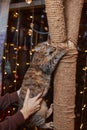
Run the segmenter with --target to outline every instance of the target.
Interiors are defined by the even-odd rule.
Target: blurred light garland
[[[87,50],[84,51],[84,52],[86,55],[86,63],[84,69],[83,67],[84,75],[84,86],[83,91],[80,91],[80,94],[82,94],[82,102],[81,115],[81,119],[80,130],[84,130],[85,127],[84,124],[85,126],[84,122],[85,124],[84,119],[84,112],[87,111],[87,102],[85,98],[87,98],[85,96],[87,92]]]

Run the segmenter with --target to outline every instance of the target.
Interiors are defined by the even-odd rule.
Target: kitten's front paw
[[[53,129],[54,127],[54,126],[53,122],[48,122],[50,123],[46,123],[40,126],[42,127],[39,128],[48,129]]]
[[[54,129],[54,123],[53,122],[49,122],[48,125],[49,130],[50,129]]]
[[[54,107],[53,102],[50,106],[50,107],[52,110],[52,112]]]

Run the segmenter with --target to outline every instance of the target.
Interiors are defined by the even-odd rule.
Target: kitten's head
[[[49,61],[52,57],[53,53],[55,52],[56,48],[51,45],[46,41],[47,42],[39,43],[35,48],[35,54],[33,58],[33,63],[36,65],[46,64],[48,61],[49,63]]]

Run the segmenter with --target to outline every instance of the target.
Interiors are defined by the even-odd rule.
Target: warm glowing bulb
[[[10,111],[7,112],[10,113]]]
[[[33,0],[25,0],[27,4],[30,4],[32,1]]]
[[[6,57],[5,56],[2,57],[5,61]]]
[[[16,63],[17,66],[19,66],[19,63]]]
[[[36,50],[33,49],[30,51],[34,52]]]
[[[16,70],[13,70],[13,73],[16,73]]]
[[[7,46],[7,43],[4,43],[5,46]]]
[[[83,127],[83,122],[80,126],[80,129],[84,128]]]
[[[85,109],[86,105],[85,103],[83,107],[84,107]]]
[[[14,80],[14,83],[16,83],[16,80]]]
[[[30,55],[32,55],[32,52],[30,52]]]
[[[4,72],[5,76],[7,73],[8,72]]]
[[[31,14],[30,18],[32,19],[33,17]]]
[[[3,89],[4,90],[7,88],[4,86]]]
[[[16,32],[18,32],[18,29],[16,29]]]
[[[83,112],[84,108],[84,106],[82,109]]]
[[[84,92],[85,91],[81,91],[80,94],[83,94]]]
[[[13,108],[13,111],[15,111],[15,108]]]
[[[30,63],[26,62],[26,65],[30,65]]]
[[[84,51],[87,52],[87,50]]]
[[[14,46],[13,42],[12,44],[11,42],[10,46]]]

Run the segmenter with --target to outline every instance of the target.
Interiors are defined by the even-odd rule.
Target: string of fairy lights
[[[13,73],[14,76],[13,85],[10,85],[8,86],[10,90],[14,85],[14,90],[16,90],[17,83],[16,85],[18,78],[18,71],[17,73],[18,68],[20,65],[19,61],[18,60],[19,51],[22,49],[25,49],[26,51],[25,47],[23,48],[20,46],[18,38],[19,36],[19,29],[20,19],[19,12],[15,12],[13,15],[13,18],[18,19],[17,23],[17,27],[13,26],[10,27],[11,31],[14,31],[17,35],[17,39],[15,40],[17,40],[16,44],[14,43],[9,43],[5,42],[4,45],[4,54],[2,58],[3,59],[4,67],[3,75],[3,80],[5,79],[4,77],[6,77],[6,75]],[[7,108],[7,109],[1,117],[0,115],[0,121],[1,121],[6,117],[4,116],[10,115],[16,111],[17,109],[14,105],[13,107],[9,108],[11,107]],[[15,66],[13,70],[12,71],[11,65],[9,61],[9,57],[10,49],[14,51],[14,56],[12,56],[13,61],[14,59],[15,65]],[[3,83],[2,91],[4,95],[6,92],[7,87],[6,84]],[[31,38],[33,32],[32,29],[33,28],[29,29],[28,33]],[[33,52],[34,54],[34,50],[32,47],[30,51],[29,49],[29,53],[31,57]],[[28,66],[31,64],[28,62],[26,62],[26,66]],[[31,15],[30,18],[33,19],[33,15]],[[7,27],[8,29],[9,25],[7,25]],[[33,20],[32,21],[33,23]]]
[[[14,73],[14,82],[13,80],[14,84],[16,90],[16,84],[18,77],[17,71],[19,66],[20,66],[18,59],[19,52],[22,48],[23,49],[20,45],[19,42],[18,38],[19,36],[19,31],[20,17],[18,12],[15,12],[13,15],[14,18],[18,18],[17,25],[17,27],[12,26],[11,29],[13,32],[14,30],[16,34],[17,32],[17,40],[16,45],[13,43],[8,44],[10,43],[4,43],[4,53],[3,58],[5,66],[4,71],[3,77],[4,77],[9,73],[8,70],[9,68],[11,74],[11,70],[10,65],[8,58],[9,60],[8,56],[9,50],[10,48],[14,50],[14,54],[16,54],[12,57],[15,62],[15,66],[14,70],[12,70],[13,75]],[[32,30],[32,28],[28,30],[29,37],[30,36],[32,36],[33,32],[32,34],[33,31]],[[34,49],[30,48],[32,49],[30,50],[29,51],[30,56],[32,56],[32,53],[34,53]],[[29,66],[31,64],[28,62],[26,62],[26,66]],[[4,85],[3,87],[4,91],[6,88]],[[33,19],[33,16],[31,16],[29,17]],[[24,47],[25,45],[24,50],[26,48],[25,44]],[[9,28],[9,25],[8,26]],[[6,68],[8,69],[5,69]]]
[[[86,97],[87,93],[87,50],[84,51],[84,52],[86,56],[85,62],[86,61],[84,69],[83,67],[84,75],[84,80],[83,78],[84,82],[83,89],[84,90],[80,91],[81,96],[82,94],[82,99],[81,112],[81,119],[80,123],[81,121],[80,126],[80,130],[85,130],[87,125],[87,119],[86,115],[87,117],[86,111],[87,113],[87,95]]]
[[[12,16],[12,19],[18,23],[15,25],[10,24],[10,26],[8,23],[7,28],[7,30],[11,30],[9,31],[15,34],[14,35],[16,34],[16,38],[15,35],[14,37],[12,37],[16,39],[16,43],[14,39],[12,42],[8,42],[6,37],[6,40],[4,44],[4,53],[2,58],[3,60],[3,73],[2,71],[3,75],[3,79],[4,81],[7,76],[7,75],[11,74],[13,75],[13,79],[12,84],[11,83],[8,87],[8,89],[7,91],[7,86],[5,85],[8,85],[3,82],[2,90],[3,94],[1,95],[3,95],[7,92],[12,89],[12,92],[16,90],[17,90],[17,83],[19,79],[19,77],[18,70],[21,64],[18,58],[19,57],[19,53],[21,50],[28,51],[29,56],[30,56],[28,60],[27,58],[25,65],[26,63],[26,68],[28,68],[30,66],[31,60],[30,60],[34,53],[34,44],[36,43],[33,43],[33,38],[34,40],[35,36],[39,36],[38,37],[41,35],[48,35],[48,27],[45,26],[45,28],[46,32],[39,31],[34,28],[34,9],[33,9],[29,16],[29,25],[27,31],[27,35],[28,35],[30,39],[29,44],[30,44],[30,48],[27,48],[26,43],[22,44],[24,45],[21,44],[19,39],[20,31],[20,14],[21,16],[20,10],[14,11],[13,12],[11,18]],[[10,108],[6,110],[7,115],[11,115],[12,111],[16,112],[16,107],[14,106],[11,110]],[[14,66],[12,66],[12,63],[10,61],[11,59],[14,64]],[[38,35],[33,35],[33,33],[40,34]],[[11,54],[11,50],[12,52],[14,54]],[[1,119],[3,117],[0,117],[0,121]],[[43,8],[42,11],[43,13]],[[36,40],[38,39],[37,37]],[[10,55],[12,56],[9,56]]]
[[[29,19],[32,19],[29,21],[32,21],[28,24],[30,24],[30,28],[27,31],[27,33],[30,38],[30,46],[29,51],[27,48],[25,43],[23,46],[20,44],[19,38],[20,24],[21,23],[20,18],[20,10],[16,11],[12,14],[13,19],[17,19],[17,24],[16,26],[8,25],[7,24],[7,29],[9,28],[11,32],[14,32],[14,36],[16,33],[16,43],[13,42],[7,43],[7,40],[4,44],[4,54],[2,58],[3,58],[4,65],[3,80],[5,76],[6,77],[9,73],[12,73],[14,76],[13,85],[8,86],[10,87],[10,88],[14,86],[15,90],[18,88],[16,88],[17,84],[17,81],[19,76],[18,75],[18,67],[19,69],[21,62],[20,64],[18,58],[19,52],[20,50],[24,50],[28,51],[30,58],[31,60],[34,53],[34,47],[33,38],[35,38],[35,36],[33,36],[34,31],[36,33],[36,37],[38,36],[37,34],[43,35],[45,35],[43,34],[48,35],[48,27],[45,26],[44,29],[45,27],[46,32],[42,32],[35,29],[34,28],[34,8],[32,11],[32,15],[29,16]],[[13,50],[14,54],[14,55],[11,56],[11,59],[15,61],[15,68],[14,66],[12,70],[11,66],[11,62],[10,64],[9,59],[10,50]],[[25,64],[26,64],[27,67],[29,67],[31,61],[28,59]],[[6,88],[6,87],[3,83],[2,92],[3,90],[5,94]],[[38,39],[37,37],[36,40]]]

